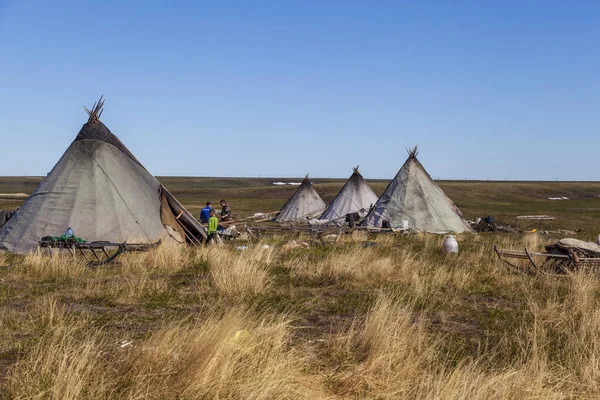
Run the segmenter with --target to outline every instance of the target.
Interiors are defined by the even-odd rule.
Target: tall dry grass
[[[414,322],[413,312],[409,307],[388,294],[382,294],[365,318],[357,318],[347,333],[331,339],[332,351],[336,354],[343,354],[341,367],[348,365],[336,380],[336,389],[343,396],[366,398],[370,397],[387,398],[403,398],[411,395],[435,355],[436,348],[435,341],[429,337],[423,325]]]
[[[77,291],[71,294],[74,298],[97,297],[109,298],[116,303],[127,304],[144,302],[149,298],[164,295],[170,292],[168,277],[178,273],[188,265],[193,258],[191,253],[187,248],[168,242],[148,252],[125,254],[118,258],[118,264],[103,266],[94,269],[82,268],[85,273],[80,278],[80,285]]]
[[[592,395],[593,391],[582,390],[572,373],[552,365],[545,347],[533,338],[540,333],[538,324],[522,326],[531,340],[524,346],[521,360],[508,368],[493,369],[487,362],[485,354],[469,359],[465,359],[453,367],[442,349],[443,340],[448,340],[447,336],[429,333],[425,321],[416,319],[417,315],[410,305],[415,305],[411,299],[408,304],[385,293],[380,295],[376,303],[364,319],[357,319],[346,334],[334,336],[330,340],[330,350],[339,364],[334,368],[333,389],[341,398],[404,399],[557,399],[570,398],[576,393]]]
[[[104,340],[100,331],[90,328],[85,320],[76,320],[69,317],[64,309],[60,308],[54,300],[49,300],[40,305],[40,315],[44,323],[44,330],[38,333],[37,341],[25,358],[19,360],[12,370],[7,381],[6,389],[11,398],[22,399],[29,398],[70,399],[93,398],[107,398],[110,394],[110,369],[106,368],[102,349]]]
[[[543,276],[533,277],[509,273],[494,257],[492,246],[539,249],[552,239],[539,235],[497,235],[459,236],[460,254],[444,256],[439,252],[443,236],[427,235],[397,238],[390,236],[370,237],[355,235],[328,246],[285,250],[283,240],[265,249],[261,243],[241,252],[227,246],[190,249],[165,246],[144,254],[126,254],[120,264],[92,270],[67,258],[48,259],[37,255],[3,259],[11,266],[0,270],[0,353],[0,373],[5,375],[0,392],[6,398],[334,398],[408,399],[546,399],[595,398],[600,391],[600,277],[584,272],[558,278]],[[167,298],[158,308],[147,301],[154,296]],[[189,296],[192,290],[202,291],[203,296]],[[122,348],[122,339],[134,342]]]
[[[86,263],[82,258],[64,254],[55,254],[51,257],[39,250],[27,254],[23,259],[22,262],[15,265],[16,272],[31,277],[35,277],[41,279],[58,279],[73,278],[78,274],[85,270]]]
[[[483,246],[474,253],[469,252],[443,257],[440,250],[443,237],[438,235],[420,235],[418,250],[406,245],[391,236],[382,236],[373,241],[355,243],[355,238],[346,239],[339,249],[319,259],[312,257],[309,250],[288,261],[287,265],[295,277],[316,280],[332,280],[341,281],[354,287],[373,287],[405,285],[414,295],[426,299],[446,288],[451,287],[457,290],[464,290],[478,278],[478,269],[482,259],[487,261],[491,259],[491,246]]]
[[[176,273],[190,263],[192,256],[191,252],[183,246],[173,242],[167,242],[148,252],[126,254],[118,259],[121,264],[120,268],[122,273],[138,274],[141,273]]]
[[[58,308],[53,301],[47,303],[47,312],[52,315],[36,343],[25,358],[18,361],[9,375],[5,389],[10,398],[42,398],[65,399],[98,398],[157,399],[245,398],[250,399],[290,398],[325,398],[323,387],[306,372],[305,356],[290,346],[291,321],[284,316],[275,317],[256,315],[242,309],[234,309],[221,316],[213,313],[201,322],[191,318],[166,322],[146,339],[126,348],[108,340],[101,330],[90,328],[85,320],[80,320]]]
[[[229,312],[222,317],[212,316],[199,324],[187,321],[167,324],[149,339],[133,351],[127,366],[131,379],[131,386],[127,390],[127,398],[236,398],[259,399],[284,398],[320,398],[324,396],[321,384],[302,371],[307,367],[303,355],[289,346],[290,321],[284,317],[262,317],[237,309]]]
[[[338,252],[331,254],[325,258],[320,260],[314,260],[307,256],[298,258],[291,264],[292,272],[295,276],[311,279],[343,279],[362,284],[376,284],[387,281],[397,279],[401,272],[402,266],[397,263],[390,257],[381,257],[377,255],[377,251],[370,248],[356,247],[354,248],[349,248],[344,252]],[[410,259],[405,261],[410,264]]]
[[[233,250],[216,252],[215,250],[211,251],[211,256],[208,261],[210,268],[210,274],[212,282],[219,293],[224,296],[233,297],[241,297],[263,293],[270,283],[268,270],[273,258],[273,247],[254,246],[254,248],[244,251],[237,251]]]

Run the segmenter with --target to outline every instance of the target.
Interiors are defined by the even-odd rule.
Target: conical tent
[[[324,211],[327,206],[317,193],[313,187],[307,176],[306,176],[299,187],[283,206],[275,221],[280,222],[299,220],[305,220],[318,215]]]
[[[92,110],[87,110],[89,119],[66,151],[37,189],[0,230],[0,249],[18,253],[25,253],[35,248],[43,236],[61,236],[69,226],[76,235],[90,241],[101,241],[137,243],[153,243],[161,239],[195,243],[206,237],[205,229],[193,217],[142,165],[125,146],[100,120],[103,102],[102,97]]]
[[[388,221],[393,228],[402,224],[403,219],[407,221],[409,228],[419,231],[435,233],[444,233],[453,232],[458,233],[471,230],[461,212],[432,179],[417,158],[417,147],[409,153],[408,159],[386,189],[364,221],[362,226],[373,227],[381,227],[383,221]]]
[[[378,198],[374,191],[370,188],[356,167],[351,176],[330,204],[325,212],[321,215],[320,219],[324,219],[332,221],[338,220],[344,218],[347,214],[356,212],[363,213],[363,217],[377,201]]]

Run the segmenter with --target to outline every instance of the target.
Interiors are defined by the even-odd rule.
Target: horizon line
[[[502,179],[494,178],[490,179],[472,178],[459,178],[437,177],[432,177],[433,181],[446,182],[463,182],[467,181],[471,182],[514,183],[524,182],[557,183],[600,183],[600,180],[595,180],[591,179],[587,180],[577,179],[568,180],[560,179],[522,179],[506,178]],[[162,175],[151,175],[157,178],[193,178],[216,179],[260,179],[287,180],[304,179],[304,176],[268,176],[256,175],[248,176],[244,175],[238,176],[234,175],[226,176],[196,175]],[[2,175],[0,178],[38,178],[43,179],[48,175]],[[313,177],[311,181],[320,179],[333,180],[341,180],[345,181],[349,177]],[[365,180],[376,181],[390,181],[394,178],[371,178],[363,176]]]

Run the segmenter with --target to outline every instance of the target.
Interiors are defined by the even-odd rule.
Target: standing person
[[[211,204],[213,204],[209,201],[206,202],[206,207],[202,209],[201,208],[200,217],[200,222],[205,224],[209,222],[210,214],[211,209],[212,211]]]
[[[208,244],[212,244],[213,242],[217,243],[217,234],[218,220],[216,216],[215,215],[215,210],[211,209],[209,213],[210,216],[208,220],[208,231],[207,229],[208,237],[207,242]]]
[[[222,222],[226,222],[231,220],[232,218],[232,213],[230,208],[227,202],[223,199],[219,201],[222,208],[220,216],[220,221]]]

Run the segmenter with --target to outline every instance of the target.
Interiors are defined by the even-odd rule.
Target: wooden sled
[[[494,244],[494,249],[499,258],[509,270],[530,275],[543,274],[559,276],[563,276],[578,270],[600,271],[600,257],[591,257],[584,253],[573,249],[560,251],[556,249],[544,252],[535,252],[529,251],[525,246],[524,250],[512,250],[500,249]]]
[[[95,267],[107,264],[112,262],[123,253],[130,252],[148,251],[161,245],[161,239],[158,242],[146,244],[129,244],[125,242],[121,243],[114,243],[101,241],[97,242],[76,243],[72,243],[61,241],[40,241],[38,244],[39,249],[51,256],[55,254],[67,253],[71,255],[75,258],[78,254],[84,257],[89,267]]]

